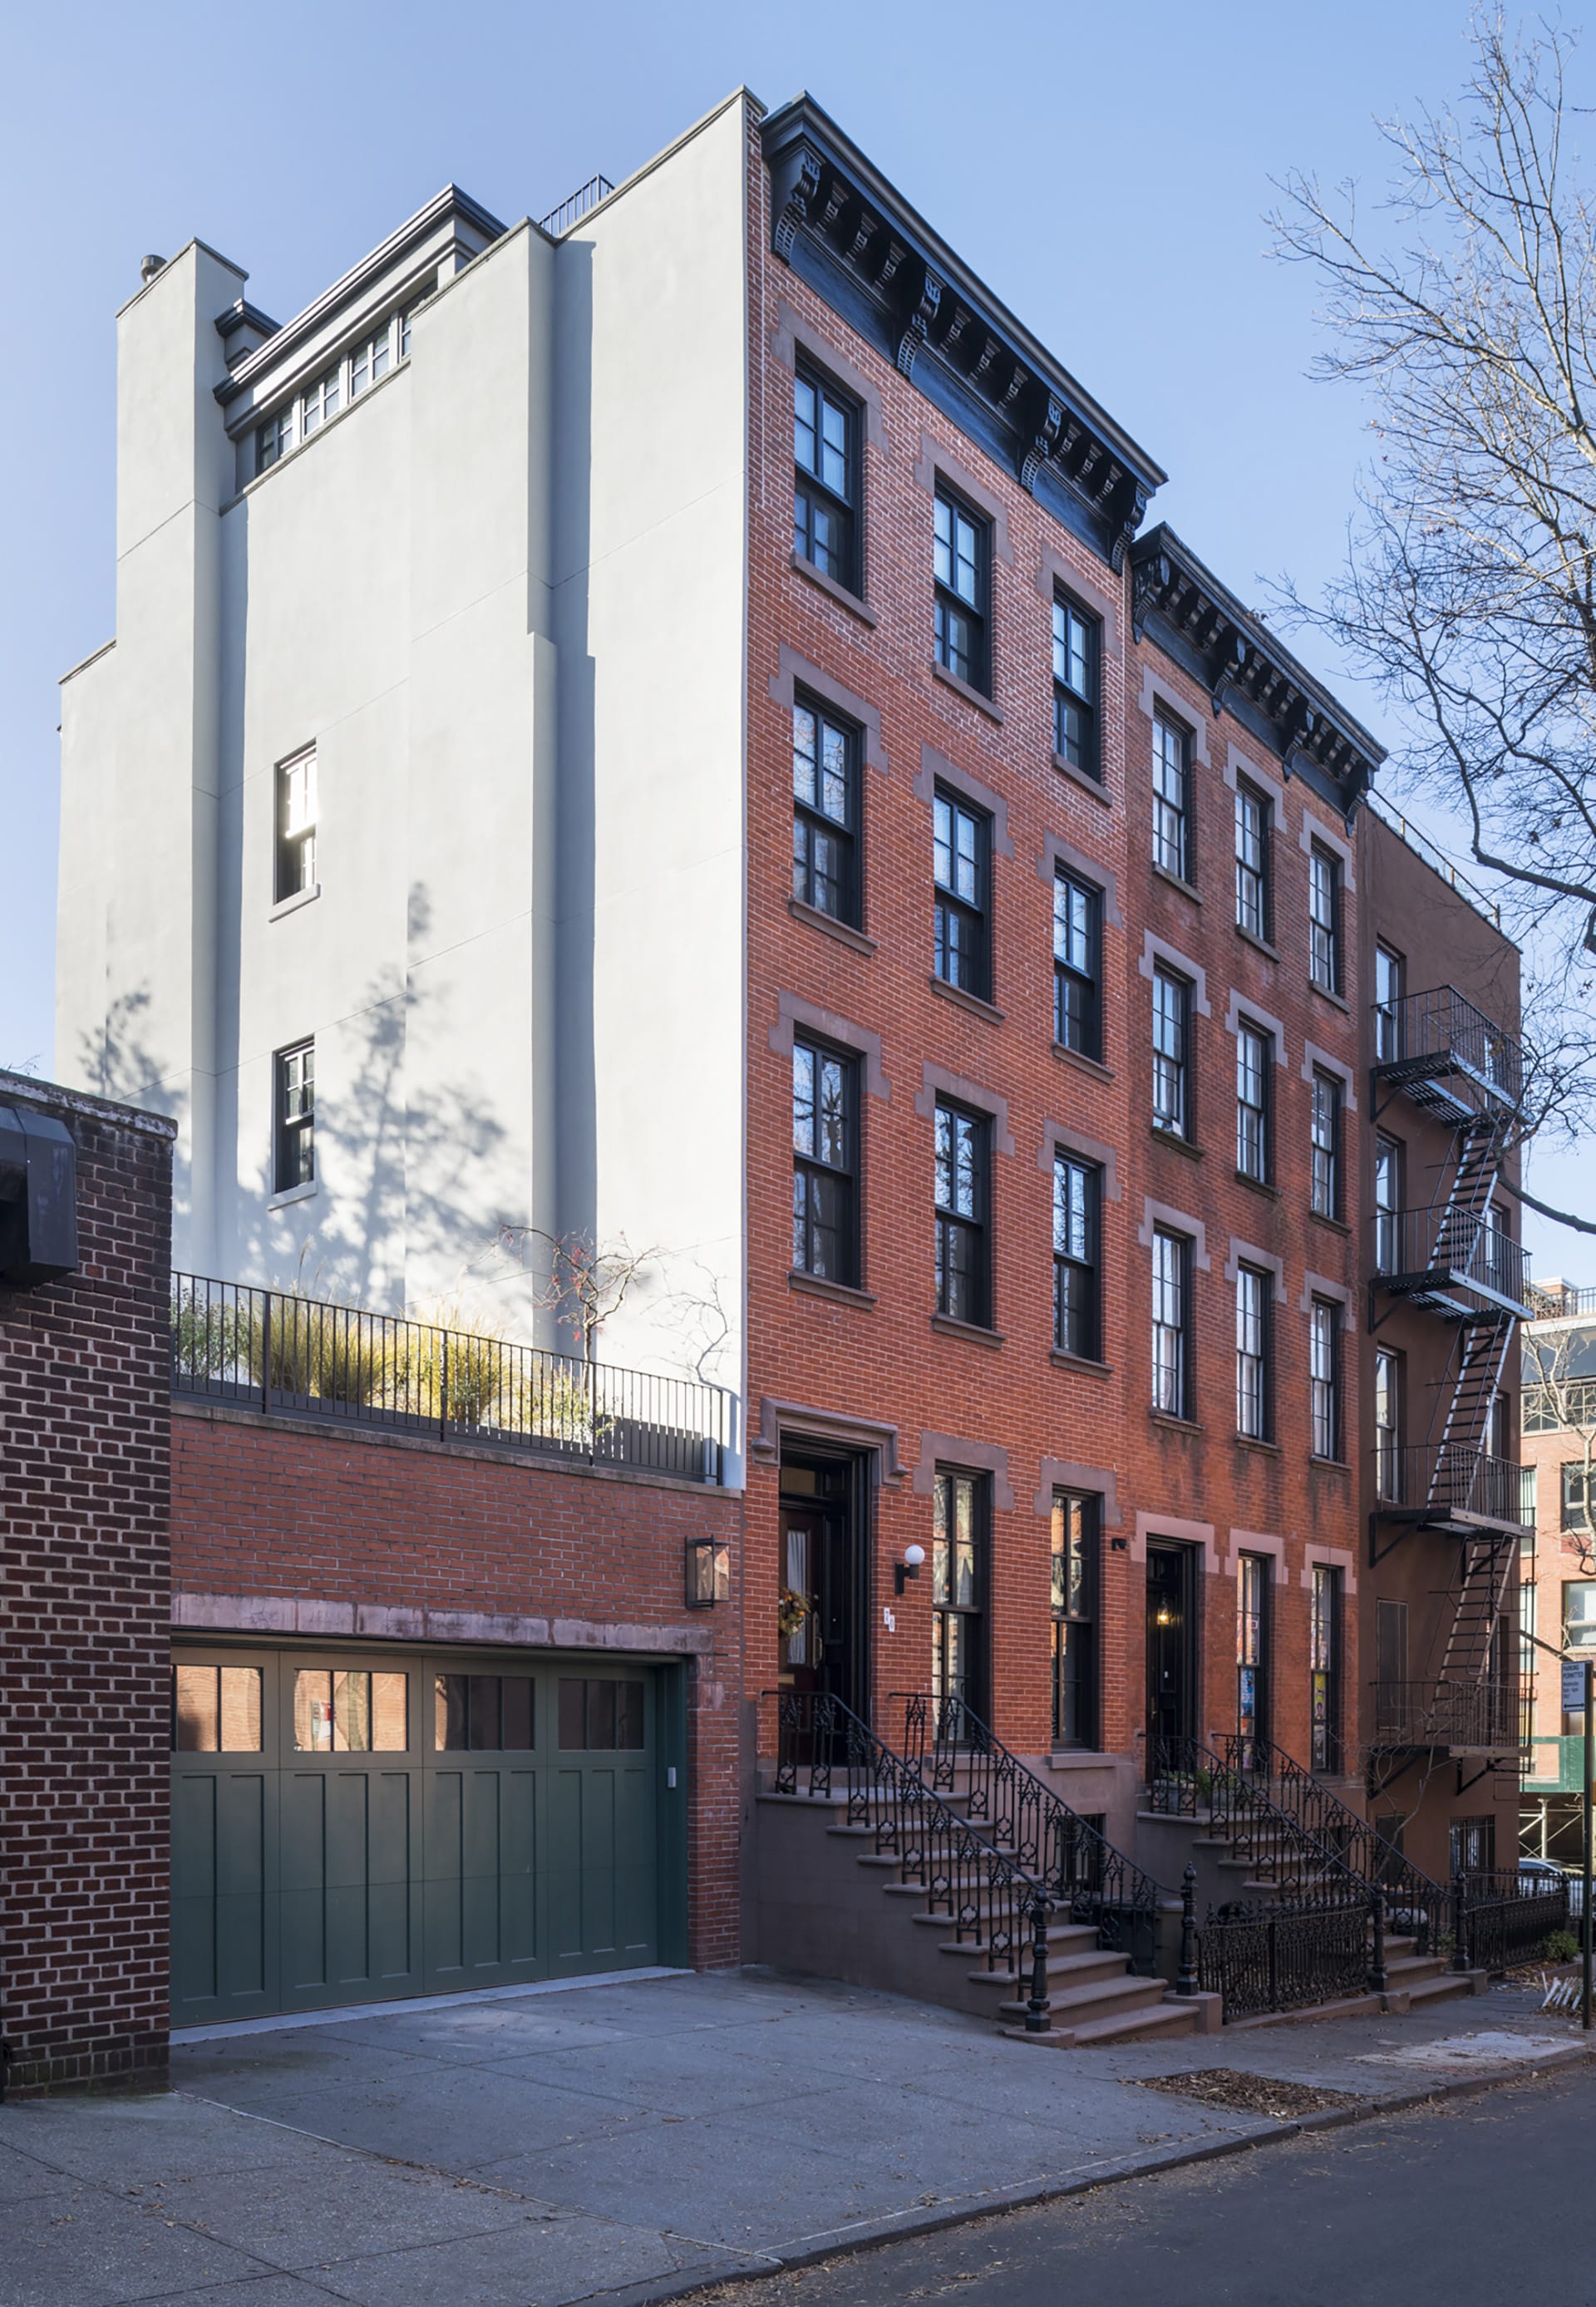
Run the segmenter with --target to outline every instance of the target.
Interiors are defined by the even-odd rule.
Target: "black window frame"
[[[792,1271],[850,1288],[861,1287],[862,1265],[859,1063],[857,1053],[806,1033],[794,1033],[792,1070],[793,1150],[794,1174]],[[837,1164],[800,1146],[800,1068],[803,1058],[811,1063],[816,1144],[820,1140],[824,1068],[836,1068],[841,1093],[842,1161]],[[821,1190],[829,1186],[841,1205],[837,1221],[827,1228],[817,1212]],[[838,1272],[829,1273],[815,1261],[823,1231],[834,1238]]]
[[[1053,891],[1054,1043],[1100,1063],[1103,1059],[1103,891],[1070,868],[1060,865],[1055,868]],[[1077,933],[1085,948],[1084,963],[1075,958]],[[1077,901],[1085,914],[1084,929],[1077,922]]]
[[[1370,1394],[1375,1455],[1376,1497],[1389,1504],[1402,1504],[1403,1487],[1403,1437],[1405,1419],[1405,1360],[1399,1350],[1380,1344],[1374,1351]]]
[[[1338,1301],[1315,1294],[1309,1300],[1310,1454],[1317,1460],[1343,1463],[1343,1353],[1342,1333],[1343,1308]],[[1319,1367],[1321,1340],[1326,1342],[1325,1369]]]
[[[990,1226],[991,1195],[991,1116],[939,1095],[935,1105],[933,1155],[934,1183],[936,1311],[941,1317],[986,1330],[993,1327]],[[971,1210],[963,1211],[943,1193],[943,1178],[954,1176],[959,1141],[973,1147]]]
[[[319,763],[316,745],[305,746],[277,763],[274,774],[273,904],[279,904],[313,890],[317,886],[319,819]],[[309,822],[295,828],[291,814],[295,774],[306,771],[313,790]]]
[[[1053,1176],[1054,1350],[1094,1362],[1102,1359],[1102,1282],[1101,1223],[1103,1174],[1100,1165],[1063,1147],[1055,1147]]]
[[[1376,1273],[1384,1274],[1397,1272],[1403,1253],[1402,1225],[1403,1197],[1404,1148],[1402,1141],[1383,1131],[1376,1132],[1371,1175],[1371,1207],[1375,1228],[1374,1254]],[[1391,1198],[1382,1199],[1386,1181],[1390,1180]]]
[[[1343,1758],[1343,1674],[1345,1606],[1343,1573],[1338,1565],[1314,1564],[1310,1591],[1309,1647],[1310,1768],[1316,1774],[1340,1772]]]
[[[1310,1088],[1310,1208],[1316,1215],[1339,1222],[1342,1217],[1343,1178],[1343,1156],[1344,1085],[1340,1077],[1321,1066],[1313,1069]]]
[[[992,525],[991,519],[938,476],[933,498],[933,646],[936,663],[953,677],[989,698],[991,694],[991,600]],[[965,598],[950,578],[945,579],[938,571],[938,558],[946,550],[950,572],[958,563],[957,520],[970,523],[974,540],[974,601]],[[961,666],[952,634],[955,618],[967,622],[969,646]],[[944,508],[948,511],[949,534],[946,543],[937,532]]]
[[[1053,1751],[1096,1751],[1101,1735],[1101,1497],[1097,1494],[1057,1488],[1053,1490],[1051,1540],[1051,1737]],[[1070,1576],[1070,1563],[1078,1566],[1078,1577]]]
[[[1053,596],[1051,616],[1055,756],[1100,785],[1103,782],[1101,704],[1102,620],[1061,587]],[[1083,638],[1082,661],[1084,687],[1072,676],[1077,653],[1071,645],[1071,627]]]
[[[1237,1021],[1237,1091],[1236,1168],[1238,1175],[1265,1186],[1272,1183],[1274,1162],[1273,1072],[1276,1056],[1275,1039],[1273,1030],[1243,1015]],[[1256,1102],[1244,1095],[1247,1081],[1246,1052],[1249,1042],[1257,1042],[1261,1052],[1257,1070]],[[1256,1167],[1248,1158],[1256,1151]]]
[[[1152,859],[1156,869],[1189,887],[1195,886],[1193,865],[1192,785],[1193,733],[1189,726],[1162,708],[1154,711],[1152,789]],[[1172,736],[1177,742],[1180,797],[1178,805],[1168,797],[1161,781],[1169,769],[1160,742],[1161,732]],[[1168,833],[1171,822],[1175,829],[1172,848]]]
[[[1244,776],[1237,776],[1234,809],[1235,914],[1237,927],[1265,944],[1273,943],[1273,877],[1270,870],[1273,806],[1267,795]],[[1252,806],[1257,812],[1257,862],[1255,867],[1245,853],[1244,810]],[[1256,922],[1244,917],[1248,910],[1245,893],[1256,884]]]
[[[799,352],[794,362],[794,554],[857,597],[862,597],[862,426],[860,402],[819,364]],[[824,466],[824,414],[828,407],[843,418],[845,487],[838,492],[825,479],[823,470],[806,467],[798,454],[799,395],[804,389],[815,394],[817,466]],[[841,522],[844,544],[838,552],[823,544],[817,551],[816,510]]]
[[[1192,1279],[1195,1245],[1191,1237],[1173,1228],[1155,1224],[1152,1236],[1152,1407],[1157,1414],[1191,1421],[1194,1400]],[[1174,1340],[1173,1385],[1166,1390],[1163,1382],[1166,1364],[1161,1351],[1161,1335]],[[1170,1322],[1163,1293],[1171,1284],[1177,1293],[1176,1320]],[[1167,1274],[1160,1271],[1166,1250],[1172,1263],[1172,1272]]]
[[[273,1052],[272,1061],[272,1170],[274,1195],[290,1192],[316,1182],[315,1124],[314,1036],[306,1036]]]
[[[861,836],[862,734],[858,725],[801,687],[794,690],[793,710],[794,897],[849,927],[862,928],[862,883]],[[845,818],[837,819],[822,806],[827,776],[827,740],[834,734],[842,744]],[[800,716],[809,716],[814,733],[814,800],[805,800],[800,790]],[[832,878],[838,888],[838,903],[826,902],[826,879],[816,864],[817,844],[827,839],[838,845],[839,870]]]
[[[944,982],[981,999],[991,1000],[992,978],[991,886],[992,821],[989,813],[952,788],[939,783],[932,789],[933,973]],[[951,862],[963,854],[952,838],[943,842],[942,812],[947,811],[950,835],[962,823],[974,829],[974,876],[975,895],[967,898],[957,887],[942,879],[939,856],[945,847]]]
[[[1274,1558],[1270,1556],[1243,1549],[1237,1557],[1237,1728],[1241,1769],[1250,1771],[1264,1760],[1257,1747],[1269,1744]]]
[[[990,1611],[991,1525],[991,1479],[989,1473],[959,1466],[938,1464],[933,1474],[932,1523],[930,1571],[932,1625],[931,1694],[940,1719],[950,1711],[956,1736],[969,1733],[958,1718],[965,1711],[984,1721],[990,1668]],[[957,1530],[957,1511],[949,1512],[958,1485],[967,1485],[971,1500],[970,1599],[958,1600],[957,1570],[960,1548]],[[951,1620],[963,1621],[957,1646],[968,1647],[957,1688],[948,1674]]]
[[[1267,1443],[1274,1440],[1274,1423],[1273,1348],[1274,1276],[1270,1270],[1243,1260],[1238,1262],[1236,1286],[1236,1431],[1241,1438]],[[1256,1423],[1248,1423],[1248,1364],[1256,1364]],[[1254,1284],[1257,1290],[1256,1328],[1250,1329],[1246,1297]]]
[[[1406,957],[1382,939],[1377,942],[1375,953],[1375,1041],[1377,1063],[1391,1062],[1403,1055],[1403,1001],[1406,981]]]
[[[1341,997],[1343,979],[1343,864],[1341,859],[1317,837],[1309,844],[1309,971],[1310,982],[1323,991]],[[1328,896],[1328,918],[1321,920],[1316,898],[1322,875],[1315,869],[1321,869]]]
[[[1152,1126],[1156,1132],[1192,1143],[1192,1106],[1191,1023],[1193,1009],[1193,982],[1173,967],[1161,961],[1155,962],[1151,973],[1153,1082]],[[1174,1055],[1160,1043],[1172,1018],[1170,1006],[1161,1002],[1161,989],[1173,989],[1172,1025],[1180,1046]],[[1172,1111],[1163,1086],[1172,1081],[1176,1093]]]

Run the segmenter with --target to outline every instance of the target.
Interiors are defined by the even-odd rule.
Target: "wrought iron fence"
[[[1360,1890],[1351,1886],[1319,1894],[1301,1894],[1280,1902],[1233,1902],[1211,1912],[1196,1936],[1199,1990],[1222,1995],[1224,2021],[1280,2012],[1364,1994],[1383,1970],[1377,1940],[1370,1945],[1371,1900]]]
[[[968,1819],[1005,1849],[1013,1849],[1020,1867],[1041,1882],[1070,1920],[1095,1927],[1101,1948],[1127,1955],[1131,1970],[1146,1977],[1159,1975],[1162,1913],[1171,1896],[1024,1765],[960,1698],[914,1693],[890,1696],[890,1735],[907,1762],[936,1793],[964,1797]]]
[[[173,1391],[260,1409],[519,1447],[596,1464],[623,1466],[718,1485],[729,1437],[728,1397],[714,1386],[584,1361],[512,1342],[431,1325],[298,1296],[177,1273],[172,1280]]]
[[[1506,1753],[1517,1748],[1521,1737],[1517,1681],[1386,1681],[1374,1684],[1374,1743],[1387,1747],[1471,1749],[1481,1753]]]
[[[1526,1249],[1500,1228],[1481,1222],[1479,1214],[1441,1203],[1422,1208],[1377,1212],[1373,1220],[1377,1271],[1383,1276],[1443,1276],[1450,1282],[1461,1282],[1528,1309],[1533,1300]]]
[[[1460,1875],[1457,1892],[1460,1916],[1455,1967],[1500,1973],[1542,1952],[1551,1934],[1568,1930],[1571,1908],[1570,1884],[1566,1877],[1550,1883],[1542,1875],[1525,1879],[1512,1870]]]
[[[1189,1737],[1152,1741],[1149,1753],[1148,1807],[1162,1814],[1210,1818],[1212,1833],[1250,1861],[1257,1879],[1274,1882],[1286,1894],[1306,1893],[1328,1883],[1366,1889],[1341,1854],[1275,1802],[1268,1789],[1266,1773],[1237,1767],[1235,1760]]]
[[[760,1752],[775,1761],[775,1792],[826,1797],[844,1793],[847,1823],[871,1831],[877,1853],[896,1858],[900,1880],[924,1891],[928,1912],[948,1917],[955,1940],[969,1939],[983,1950],[989,1969],[1023,1972],[1039,1908],[1051,1911],[1054,1903],[1034,1873],[1000,1850],[926,1783],[911,1762],[890,1749],[839,1700],[821,1692],[768,1691],[761,1694]]]
[[[571,195],[539,220],[541,228],[553,237],[558,237],[594,208],[615,188],[601,173],[591,177]]]
[[[1523,1043],[1449,985],[1408,995],[1393,1003],[1377,1005],[1375,1011],[1377,1066],[1395,1079],[1416,1078],[1435,1073],[1437,1059],[1468,1075],[1487,1096],[1516,1110],[1523,1099]]]

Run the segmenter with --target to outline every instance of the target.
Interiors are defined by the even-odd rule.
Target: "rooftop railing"
[[[178,1273],[172,1280],[173,1390],[177,1394],[455,1441],[487,1442],[589,1464],[625,1468],[714,1484],[721,1483],[729,1437],[728,1396],[717,1386],[595,1363],[495,1337],[428,1325],[287,1293]]]
[[[1580,1288],[1560,1282],[1549,1285],[1535,1285],[1531,1293],[1531,1301],[1535,1319],[1562,1319],[1596,1313],[1596,1288]]]
[[[1459,895],[1498,929],[1501,925],[1500,907],[1471,882],[1427,835],[1373,790],[1366,797],[1374,813]]]
[[[594,176],[557,207],[539,220],[541,228],[553,237],[558,237],[578,222],[615,188],[609,179],[599,174]]]

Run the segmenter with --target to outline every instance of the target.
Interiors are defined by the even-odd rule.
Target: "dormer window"
[[[250,479],[264,472],[392,370],[409,353],[412,308],[390,314],[373,326],[314,381],[256,425],[253,439],[253,462],[245,476]]]

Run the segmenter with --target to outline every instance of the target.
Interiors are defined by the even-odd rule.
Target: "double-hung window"
[[[1097,1606],[1100,1499],[1093,1494],[1054,1490],[1051,1514],[1052,1734],[1053,1747],[1094,1747],[1097,1743],[1098,1627]]]
[[[1242,1264],[1237,1270],[1236,1321],[1237,1430],[1243,1437],[1263,1441],[1272,1440],[1269,1359],[1272,1277],[1268,1271]]]
[[[1321,1069],[1314,1070],[1311,1087],[1311,1207],[1316,1214],[1333,1219],[1339,1218],[1341,1201],[1341,1160],[1340,1155],[1342,1085],[1336,1077]]]
[[[793,717],[794,823],[794,896],[800,901],[856,927],[860,917],[860,877],[857,870],[859,736],[855,728],[801,695],[794,701]]]
[[[860,590],[858,543],[859,473],[859,416],[857,404],[801,358],[794,379],[794,553],[855,594]]]
[[[936,661],[946,670],[977,690],[990,691],[988,631],[990,585],[990,524],[939,485],[934,502],[934,631]]]
[[[1081,772],[1100,781],[1103,775],[1098,712],[1101,623],[1062,595],[1055,596],[1052,611],[1052,650],[1054,689],[1054,747],[1059,757]]]
[[[1153,1239],[1153,1408],[1167,1415],[1185,1419],[1190,1416],[1191,1394],[1189,1359],[1191,1243],[1189,1238],[1163,1228],[1156,1228]]]
[[[1388,1274],[1401,1271],[1403,1245],[1401,1240],[1402,1149],[1399,1141],[1380,1133],[1376,1139],[1373,1175],[1373,1193],[1375,1221],[1375,1258],[1377,1273]]]
[[[1374,1356],[1373,1393],[1377,1495],[1380,1499],[1396,1504],[1402,1501],[1402,1366],[1398,1353],[1380,1347]]]
[[[1155,865],[1185,883],[1191,880],[1189,787],[1190,736],[1186,730],[1160,713],[1154,716],[1153,778],[1153,855]]]
[[[990,942],[989,905],[991,827],[987,815],[938,788],[933,798],[933,837],[935,969],[940,979],[977,997],[987,998],[990,991]]]
[[[991,1325],[990,1261],[988,1252],[988,1216],[990,1122],[987,1118],[939,1100],[935,1118],[935,1205],[937,1309],[944,1316],[985,1327]]]
[[[855,1059],[819,1043],[794,1040],[793,1081],[793,1265],[795,1271],[854,1287],[859,1281],[857,1119],[857,1068]]]
[[[317,755],[313,746],[278,765],[276,775],[276,831],[274,865],[274,896],[278,903],[314,888],[316,881],[316,836],[318,809]]]
[[[1403,1055],[1403,998],[1406,969],[1403,956],[1383,944],[1377,946],[1375,958],[1375,1036],[1377,1062],[1391,1062]]]
[[[1341,869],[1339,862],[1329,851],[1315,842],[1309,852],[1309,973],[1313,982],[1326,991],[1339,994],[1342,988],[1341,927]]]
[[[1183,1138],[1190,1136],[1189,1051],[1190,986],[1188,981],[1159,965],[1153,973],[1153,1128]]]
[[[273,1059],[273,1138],[272,1159],[274,1191],[280,1193],[312,1183],[315,1176],[314,1136],[314,1041],[307,1040],[277,1051]]]
[[[1258,1752],[1258,1742],[1267,1741],[1269,1724],[1268,1677],[1270,1638],[1269,1613],[1271,1562],[1268,1557],[1242,1552],[1238,1562],[1237,1629],[1237,1720],[1240,1769],[1249,1771],[1263,1766],[1266,1758]]]
[[[1242,1022],[1237,1030],[1237,1170],[1242,1177],[1267,1184],[1270,1171],[1269,1113],[1270,1069],[1274,1053],[1274,1036],[1265,1029]]]
[[[987,1651],[985,1617],[990,1517],[990,1479],[985,1475],[938,1470],[934,1478],[931,1561],[932,1641],[932,1691],[939,1720],[948,1722],[957,1744],[970,1739],[961,1718],[966,1710],[981,1720],[986,1711]]]
[[[353,348],[350,357],[349,389],[351,400],[380,380],[389,372],[392,350],[393,322],[390,318]]]
[[[1343,1600],[1343,1574],[1339,1567],[1317,1564],[1313,1567],[1309,1628],[1310,1767],[1314,1772],[1339,1771],[1342,1766],[1342,1710],[1341,1677]]]
[[[1101,1356],[1099,1228],[1101,1200],[1101,1173],[1095,1165],[1059,1151],[1054,1161],[1053,1217],[1055,1345],[1059,1351],[1096,1361]]]
[[[1341,1398],[1340,1342],[1341,1308],[1335,1302],[1316,1298],[1311,1300],[1309,1311],[1311,1448],[1313,1456],[1332,1461],[1341,1455]]]
[[[1270,828],[1270,804],[1254,787],[1239,779],[1235,795],[1235,899],[1237,925],[1261,942],[1269,939],[1268,839]]]
[[[1059,1045],[1097,1060],[1102,1057],[1101,941],[1103,898],[1100,890],[1069,872],[1060,870],[1055,877],[1053,895],[1053,936],[1055,974],[1055,1040]]]

